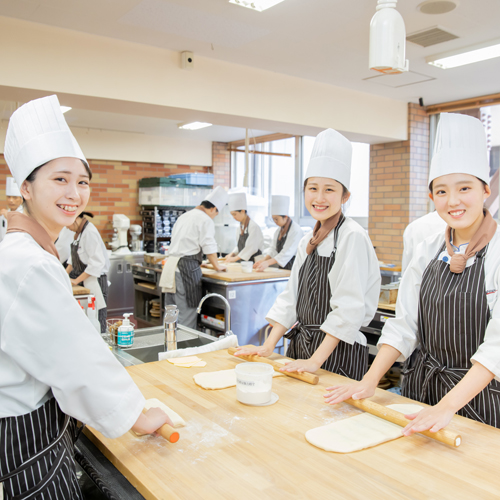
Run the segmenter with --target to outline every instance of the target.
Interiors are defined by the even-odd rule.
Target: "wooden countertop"
[[[89,289],[82,286],[73,286],[72,288],[74,297],[75,296],[82,295],[86,295],[90,294],[90,290]]]
[[[400,438],[376,447],[349,454],[336,454],[323,451],[309,444],[303,436],[307,430],[357,414],[359,410],[346,404],[327,406],[322,401],[323,388],[344,381],[343,377],[321,370],[319,386],[315,386],[287,377],[274,378],[273,390],[280,398],[276,404],[266,407],[245,406],[237,401],[235,388],[213,391],[203,390],[194,384],[192,376],[199,372],[233,368],[240,361],[223,351],[199,354],[208,364],[203,368],[179,368],[165,361],[129,367],[129,372],[146,398],[158,398],[180,414],[187,422],[187,426],[179,429],[180,441],[171,445],[161,438],[153,436],[136,437],[130,432],[116,440],[104,438],[100,433],[87,427],[86,433],[110,460],[147,499],[213,500],[228,499],[357,499],[361,500],[488,499],[498,498],[500,487],[498,471],[498,451],[500,447],[500,430],[456,415],[449,427],[462,435],[463,443],[459,448],[452,448],[419,435],[408,438]],[[409,400],[378,389],[373,400],[384,405]]]
[[[248,281],[268,279],[283,278],[289,277],[292,271],[277,268],[269,267],[263,272],[257,272],[245,273],[241,271],[241,264],[235,263],[231,263],[227,265],[227,271],[221,272],[216,272],[210,264],[209,267],[201,267],[203,276],[218,280],[231,282]]]

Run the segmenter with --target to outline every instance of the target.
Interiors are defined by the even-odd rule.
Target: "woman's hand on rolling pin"
[[[368,398],[374,395],[377,384],[373,382],[364,379],[359,382],[328,387],[325,389],[330,392],[324,395],[325,403],[333,405],[344,401],[347,399],[351,398],[356,400]]]
[[[321,366],[310,358],[308,359],[298,359],[286,364],[283,368],[279,368],[281,372],[296,372],[300,373],[305,372],[313,373],[317,371]]]
[[[257,271],[258,272],[262,272],[270,266],[268,265],[270,265],[268,260],[260,260],[254,264],[253,269]]]
[[[236,356],[257,355],[263,357],[268,357],[273,353],[275,346],[268,345],[267,346],[265,342],[262,346],[257,346],[249,348],[245,347],[240,348],[236,351],[234,355]]]
[[[237,262],[242,259],[239,258],[241,257],[235,256],[227,256],[224,261],[225,264]]]
[[[165,424],[173,425],[172,421],[164,411],[159,408],[151,408],[140,415],[138,419],[132,428],[133,431],[139,434],[151,434],[153,433]]]
[[[444,406],[440,406],[440,402],[436,405],[431,407],[426,407],[417,413],[406,415],[404,417],[412,421],[402,430],[403,435],[410,436],[415,433],[428,430],[431,432],[436,432],[447,426],[450,422],[455,412],[451,409]]]
[[[76,279],[70,279],[71,282],[73,286],[77,286],[81,283],[81,279],[80,281]]]

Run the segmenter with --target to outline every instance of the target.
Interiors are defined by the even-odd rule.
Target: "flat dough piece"
[[[202,361],[199,357],[195,356],[191,356],[189,357],[170,358],[166,360],[173,364],[191,364]]]
[[[223,370],[212,372],[204,372],[195,374],[193,378],[196,384],[205,389],[213,390],[226,388],[236,386],[236,374],[235,369],[230,369],[228,370]],[[274,372],[272,377],[283,376],[285,375],[278,372]]]
[[[193,367],[203,367],[207,365],[207,362],[205,361],[199,361],[197,362],[185,364],[176,363],[175,366],[178,367],[182,367],[186,368]]]
[[[186,423],[182,417],[156,398],[152,398],[145,401],[145,409],[147,410],[151,408],[159,408],[163,410],[169,417],[173,423],[173,427],[182,427],[186,425]]]
[[[326,451],[342,453],[349,453],[378,445],[397,438],[402,437],[402,427],[375,416],[368,413],[364,413],[335,422],[328,425],[309,430],[305,435],[307,441],[311,444]],[[396,404],[386,406],[403,414],[410,414],[420,412],[424,407],[414,404]]]
[[[279,359],[277,360],[273,360],[276,362],[284,366],[292,362],[292,360],[288,359]]]

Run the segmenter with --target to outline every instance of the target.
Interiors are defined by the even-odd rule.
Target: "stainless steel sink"
[[[128,366],[158,361],[158,354],[164,351],[164,334],[163,327],[153,327],[151,328],[139,329],[135,331],[134,340],[134,345],[128,348],[112,346],[112,351],[115,356],[122,365]],[[177,339],[177,349],[202,346],[218,340],[217,338],[178,324]]]

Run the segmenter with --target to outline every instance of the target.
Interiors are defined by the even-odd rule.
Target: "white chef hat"
[[[6,182],[6,196],[9,196],[22,197],[21,193],[17,184],[14,178],[12,177],[7,177]]]
[[[490,183],[486,136],[483,125],[480,120],[467,115],[451,113],[442,113],[438,124],[434,148],[434,152],[431,162],[428,181],[429,185],[435,179],[444,175],[458,173],[473,175],[488,184]]]
[[[217,186],[214,190],[209,193],[205,200],[210,202],[217,208],[220,213],[224,207],[227,203],[228,195],[227,191],[221,186]]]
[[[332,129],[326,129],[316,136],[307,170],[305,179],[312,177],[324,177],[336,180],[348,189],[350,185],[352,154],[352,146],[349,140],[338,132]]]
[[[290,197],[282,195],[273,195],[271,202],[271,216],[288,216],[289,214]]]
[[[19,186],[38,167],[52,160],[63,157],[78,158],[88,164],[76,140],[70,130],[60,109],[60,105],[57,96],[53,95],[28,102],[15,111],[10,119],[6,136],[4,154],[8,165]]]
[[[244,193],[231,193],[228,200],[229,210],[232,211],[247,210],[247,205],[246,194]]]

